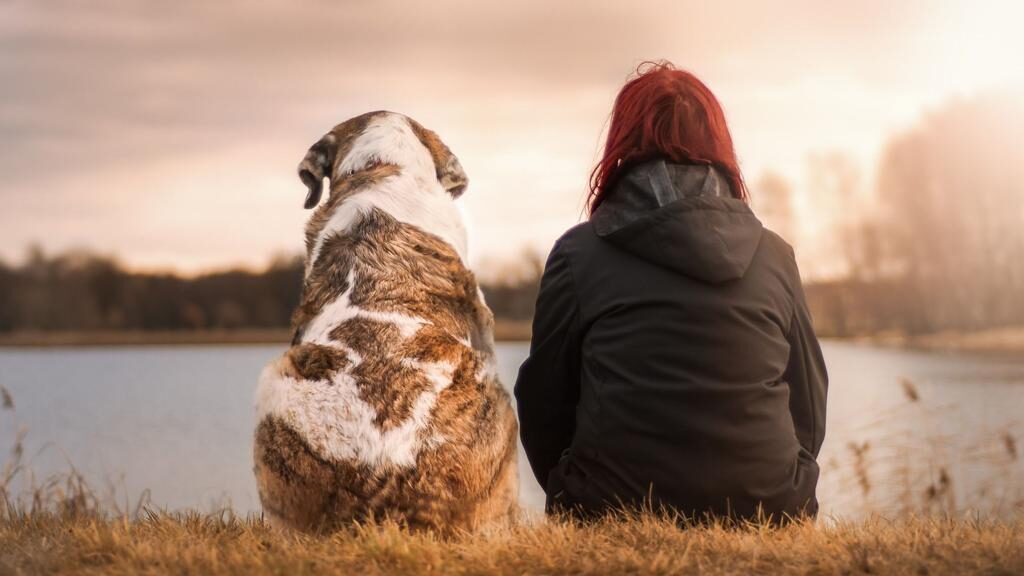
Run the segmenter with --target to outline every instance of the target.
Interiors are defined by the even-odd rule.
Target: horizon
[[[993,3],[882,3],[822,7],[808,2],[789,2],[786,9],[753,3],[711,7],[647,2],[640,10],[607,3],[556,7],[577,24],[568,29],[540,2],[497,8],[448,2],[443,8],[411,10],[399,3],[339,6],[270,2],[238,16],[231,5],[105,3],[103,11],[66,2],[46,6],[17,2],[0,6],[0,39],[9,49],[0,56],[0,141],[7,153],[0,156],[6,177],[0,187],[0,262],[17,263],[32,244],[51,254],[77,249],[113,255],[130,271],[170,271],[187,276],[228,269],[262,270],[274,256],[302,254],[303,188],[294,171],[309,145],[338,122],[369,109],[391,109],[408,114],[439,133],[463,163],[471,181],[463,205],[470,231],[471,265],[485,275],[530,253],[545,255],[552,241],[581,217],[588,173],[597,157],[615,93],[641,60],[667,59],[701,77],[722,101],[756,210],[773,226],[770,206],[759,205],[758,183],[774,173],[792,192],[794,222],[788,235],[809,278],[836,275],[834,227],[844,216],[872,210],[876,167],[887,144],[948,103],[1024,87],[1024,65],[1012,55],[1024,52],[1024,39],[1014,28],[1024,8]],[[816,167],[836,159],[852,172],[854,207],[815,193]]]

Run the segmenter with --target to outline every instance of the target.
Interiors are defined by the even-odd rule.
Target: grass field
[[[480,533],[443,537],[428,533],[414,533],[392,523],[355,525],[331,534],[310,535],[274,530],[259,517],[239,518],[229,510],[213,513],[171,513],[145,508],[146,499],[120,503],[91,489],[77,472],[52,477],[25,492],[15,493],[10,480],[25,471],[16,459],[4,466],[0,479],[0,574],[214,574],[353,574],[773,574],[1024,574],[1024,515],[998,521],[964,516],[904,516],[897,520],[875,518],[858,522],[843,522],[827,518],[780,527],[752,524],[728,527],[721,524],[685,525],[673,518],[652,513],[621,515],[590,524],[530,517]]]
[[[0,574],[602,574],[1024,574],[1024,524],[945,519],[909,519],[893,522],[880,520],[823,527],[805,524],[776,529],[754,526],[728,529],[720,526],[682,529],[666,519],[648,515],[610,520],[591,525],[538,521],[521,523],[478,535],[442,539],[429,534],[412,534],[392,524],[359,526],[329,535],[315,536],[278,533],[257,519],[238,519],[227,513],[216,515],[144,513],[135,520],[49,512],[32,514],[8,514],[0,523]]]

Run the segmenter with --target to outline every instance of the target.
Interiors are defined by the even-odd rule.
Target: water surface
[[[0,382],[14,397],[15,411],[0,411],[0,449],[5,455],[20,428],[25,428],[25,456],[38,479],[74,466],[95,486],[110,486],[122,499],[133,500],[148,489],[152,504],[172,509],[191,508],[208,509],[228,503],[241,512],[257,512],[259,505],[251,467],[251,437],[254,421],[252,398],[258,373],[282,348],[275,346],[217,346],[209,347],[167,347],[0,350]],[[823,469],[819,492],[824,513],[851,517],[874,511],[886,513],[934,508],[975,509],[1007,515],[1024,503],[1024,469],[1020,452],[1023,447],[1024,361],[935,354],[826,341],[824,351],[831,378],[827,436],[820,460]],[[528,352],[525,344],[502,343],[497,350],[502,381],[511,389],[518,366]],[[544,498],[520,450],[521,500],[526,507],[541,508]]]

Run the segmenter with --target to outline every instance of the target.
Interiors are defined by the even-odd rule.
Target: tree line
[[[837,209],[846,212],[832,232],[837,241],[837,257],[845,263],[845,274],[808,288],[816,320],[825,331],[841,335],[895,331],[912,335],[946,330],[963,331],[1024,324],[1024,149],[1019,144],[1024,138],[1024,93],[1000,92],[953,100],[927,114],[917,125],[892,138],[884,148],[870,194],[858,196],[855,171],[839,157],[818,161],[817,172],[822,186],[812,192],[837,204]]]
[[[302,276],[301,258],[279,258],[262,272],[237,270],[208,273],[190,279],[169,273],[148,273],[128,271],[113,258],[77,251],[51,257],[34,248],[24,263],[16,267],[0,266],[0,331],[181,330],[259,328],[286,327],[299,298]]]
[[[0,263],[0,332],[34,331],[211,330],[286,328],[299,301],[303,279],[303,260],[301,256],[276,258],[264,271],[233,270],[207,273],[194,277],[184,277],[169,273],[151,273],[131,271],[120,265],[115,258],[79,251],[49,256],[33,247],[22,265],[11,266]],[[496,316],[502,320],[525,321],[532,317],[539,275],[530,273],[526,277],[485,283],[481,287]]]
[[[808,160],[810,214],[831,214],[827,234],[829,259],[838,264],[840,272],[805,286],[814,321],[823,335],[844,336],[894,331],[912,335],[942,330],[969,330],[1008,325],[1024,325],[1024,149],[1017,144],[1024,139],[1024,98],[1009,93],[955,100],[928,114],[915,126],[891,139],[883,151],[874,183],[866,186],[854,163],[841,154],[821,154]],[[194,277],[128,271],[113,258],[78,252],[49,256],[34,248],[19,266],[0,265],[0,332],[26,331],[262,329],[287,327],[301,292],[303,264],[300,256],[276,258],[264,271],[223,270]],[[519,265],[518,273],[480,284],[498,321],[528,321],[532,315],[543,263],[534,255]],[[788,181],[767,173],[751,185],[756,211],[771,227],[789,238],[800,228]]]

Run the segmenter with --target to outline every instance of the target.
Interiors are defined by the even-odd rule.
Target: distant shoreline
[[[0,348],[91,347],[126,346],[205,346],[228,345],[288,345],[292,337],[291,331],[286,329],[241,329],[237,330],[159,331],[43,331],[0,333]],[[966,332],[948,331],[916,336],[891,333],[838,338],[828,336],[822,339],[851,342],[888,348],[926,351],[940,353],[955,353],[1024,358],[1024,325]],[[495,329],[495,340],[501,342],[529,342],[531,334],[531,322],[497,322]]]
[[[152,331],[131,330],[127,331],[34,331],[0,333],[0,348],[81,347],[132,346],[249,345],[276,345],[287,346],[293,337],[290,329],[241,329],[240,330]],[[505,342],[529,342],[531,330],[530,322],[498,322],[495,328],[495,340]]]
[[[951,330],[913,336],[897,333],[884,333],[839,339],[847,341],[869,344],[882,347],[907,349],[943,353],[956,353],[1017,358],[1024,360],[1024,326],[1009,326],[1005,327],[968,331],[955,331]]]

